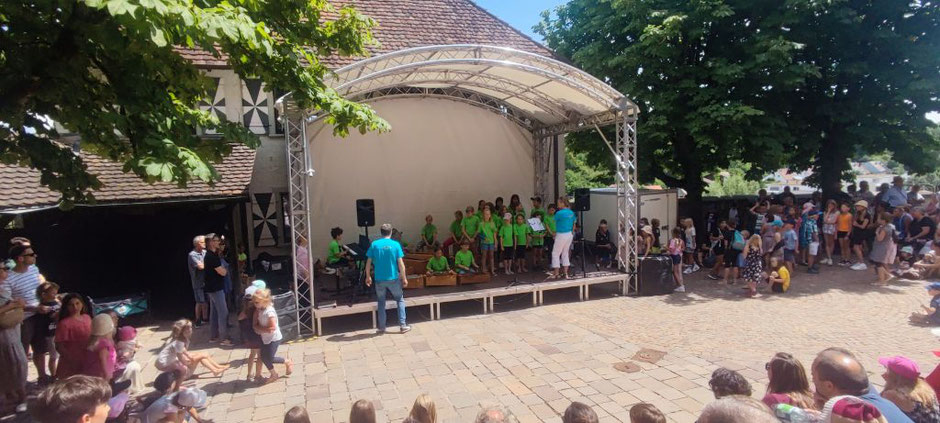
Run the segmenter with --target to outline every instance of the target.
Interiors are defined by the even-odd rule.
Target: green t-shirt
[[[455,219],[450,225],[450,230],[453,235],[454,235],[455,239],[459,239],[461,236],[461,227],[462,220],[459,220]]]
[[[515,235],[516,245],[519,246],[527,246],[527,236],[532,232],[531,227],[526,223],[520,224],[513,224],[513,231]]]
[[[426,224],[421,230],[422,237],[430,242],[434,240],[433,238],[437,230],[436,226],[432,224]]]
[[[496,230],[496,223],[492,220],[488,222],[480,222],[480,229],[484,236],[483,242],[487,244],[495,244]]]
[[[556,226],[555,222],[554,215],[550,216],[546,215],[543,219],[543,223],[544,225],[552,234],[556,233]]]
[[[543,246],[544,244],[544,240],[545,232],[544,230],[542,231],[532,231],[532,238],[531,245],[534,246]]]
[[[340,260],[340,256],[341,248],[339,243],[335,239],[330,242],[328,249],[328,254],[327,263],[330,264],[338,262]]]
[[[429,261],[427,265],[427,269],[433,272],[443,272],[449,270],[448,262],[446,257],[443,256],[439,257],[432,257]]]
[[[513,238],[513,225],[508,223],[504,223],[502,227],[501,227],[499,231],[500,237],[501,242],[504,247],[511,247],[514,245]]]
[[[476,215],[470,215],[472,216],[466,217],[462,220],[461,224],[468,236],[474,237],[479,231],[480,220]]]
[[[530,217],[536,217],[534,216],[538,213],[541,213],[543,217],[544,218],[547,214],[546,210],[542,208],[534,208],[531,210]]]
[[[468,268],[472,267],[473,261],[473,253],[469,250],[463,251],[465,250],[459,250],[455,255],[455,267],[464,266]]]

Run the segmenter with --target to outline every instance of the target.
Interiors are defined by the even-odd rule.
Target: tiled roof
[[[470,0],[330,0],[336,8],[351,4],[360,12],[376,20],[379,25],[373,32],[380,45],[371,49],[371,54],[376,55],[421,46],[457,44],[478,44],[508,47],[552,57],[552,52],[478,6]],[[179,53],[198,66],[211,67],[227,67],[225,58],[216,58],[204,51],[178,48]],[[322,59],[324,64],[334,69],[354,62],[362,58],[332,56]]]
[[[233,197],[244,194],[251,179],[255,156],[254,150],[244,146],[235,146],[229,156],[215,166],[221,177],[220,181],[213,186],[199,181],[189,183],[186,188],[181,188],[174,184],[164,183],[147,184],[134,174],[122,172],[122,164],[89,154],[82,154],[90,173],[95,174],[104,186],[93,193],[98,204],[137,202],[156,202]],[[41,185],[39,172],[30,168],[0,164],[0,211],[7,212],[57,206],[61,195]]]

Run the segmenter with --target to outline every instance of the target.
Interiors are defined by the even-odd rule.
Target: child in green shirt
[[[455,269],[458,274],[465,274],[474,273],[478,267],[475,261],[473,254],[470,250],[470,242],[466,241],[461,241],[461,250],[456,253],[455,258]]]
[[[540,213],[544,216],[546,212],[542,207],[542,200],[540,196],[535,196],[529,199],[532,201],[532,208],[531,212],[530,217],[534,217]]]
[[[504,213],[503,215],[502,224],[499,230],[499,246],[500,254],[503,264],[505,274],[509,275],[513,274],[512,269],[513,254],[515,244],[514,240],[513,225],[511,222],[512,217],[512,213]]]
[[[546,232],[545,230],[540,230],[531,232],[531,244],[534,254],[534,268],[538,269],[542,267],[544,244],[544,240]],[[534,214],[534,217],[539,219],[544,225],[543,212],[539,211]]]
[[[481,268],[483,272],[488,272],[495,275],[495,267],[494,258],[496,239],[496,224],[493,220],[490,209],[486,207],[483,212],[483,219],[480,224],[481,242]]]
[[[455,273],[450,268],[446,257],[443,256],[443,250],[439,247],[434,247],[434,256],[429,261],[427,265],[427,276],[451,274]]]
[[[518,214],[515,216],[516,222],[513,226],[514,239],[515,243],[514,254],[517,273],[523,273],[528,272],[526,265],[526,252],[530,237],[532,232],[531,228],[525,220],[524,215]]]
[[[332,240],[329,244],[327,260],[327,266],[331,268],[337,269],[349,266],[347,254],[342,248],[341,243],[343,231],[340,227],[333,227],[330,232]]]
[[[459,246],[459,242],[462,237],[462,225],[463,215],[462,211],[458,210],[454,213],[455,220],[449,226],[451,236],[443,243],[442,247],[449,257],[453,257],[450,253],[450,246],[455,244]]]
[[[433,225],[433,218],[430,214],[425,217],[426,225],[421,229],[419,241],[417,245],[417,250],[422,252],[425,248],[430,249],[438,247],[439,243],[437,239],[437,229],[435,225]]]

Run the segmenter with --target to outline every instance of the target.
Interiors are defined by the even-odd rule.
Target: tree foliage
[[[814,65],[819,71],[817,77],[808,79],[804,85],[786,94],[778,104],[790,114],[789,125],[796,141],[792,148],[792,164],[798,168],[812,167],[814,173],[810,181],[828,193],[837,190],[843,177],[850,169],[849,159],[861,154],[889,151],[892,158],[914,173],[930,172],[940,164],[940,139],[929,136],[927,129],[933,125],[924,115],[940,108],[940,2],[893,0],[868,1],[848,0],[821,2],[810,0],[790,0],[784,4],[793,11],[783,23],[789,30],[787,38],[805,47],[795,52],[798,62]]]
[[[719,197],[741,195],[756,195],[758,191],[764,187],[763,181],[750,179],[747,175],[750,166],[744,163],[735,161],[726,169],[717,173],[706,188],[706,195]]]
[[[536,30],[544,36],[549,46],[595,76],[610,83],[641,106],[638,154],[640,178],[647,181],[658,178],[672,186],[684,188],[692,199],[699,199],[705,187],[702,175],[728,166],[733,159],[751,164],[751,176],[776,169],[786,155],[785,145],[791,141],[786,130],[786,115],[773,112],[776,93],[795,89],[818,73],[813,66],[797,63],[793,59],[799,45],[787,39],[781,24],[787,13],[775,0],[721,0],[699,1],[671,0],[573,0],[551,14],[545,13]],[[592,161],[610,163],[594,134],[584,133],[569,137],[572,149],[587,151]]]
[[[610,168],[589,163],[587,152],[576,152],[570,149],[566,149],[565,172],[565,187],[569,194],[573,193],[574,189],[579,188],[598,188],[608,186],[614,183],[613,173],[611,172]]]
[[[354,128],[360,131],[380,130],[388,126],[370,108],[345,100],[323,83],[328,70],[318,59],[332,54],[361,55],[372,41],[371,30],[376,23],[350,8],[335,10],[324,0],[83,0],[28,0],[0,2],[0,146],[0,158],[4,163],[26,165],[42,171],[41,183],[61,192],[65,201],[93,200],[90,190],[101,186],[78,156],[54,141],[58,135],[50,120],[81,136],[83,148],[118,162],[146,180],[174,182],[184,186],[190,180],[215,181],[220,177],[211,164],[230,152],[232,142],[257,147],[259,139],[239,123],[222,121],[197,107],[209,91],[209,79],[177,52],[179,47],[200,49],[225,60],[242,77],[261,78],[268,87],[291,92],[301,107],[312,107],[325,111],[335,133],[342,135]],[[195,127],[214,130],[222,136],[210,138],[196,136]]]

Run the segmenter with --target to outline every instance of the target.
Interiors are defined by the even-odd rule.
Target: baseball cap
[[[878,359],[878,362],[894,373],[908,380],[916,380],[920,374],[919,366],[912,360],[903,356],[895,356],[893,357],[882,357]]]
[[[512,214],[510,213],[505,213],[503,217],[503,219],[506,219],[511,220],[512,218]]]
[[[771,222],[771,225],[775,227],[781,227],[783,226],[783,222],[780,220],[773,220],[775,221]]]
[[[815,208],[814,204],[812,202],[808,202],[803,204],[803,211],[804,213]]]
[[[933,282],[926,285],[926,289],[931,290],[936,290],[940,291],[940,282]]]
[[[181,389],[176,395],[175,403],[183,407],[190,407],[201,408],[205,406],[207,401],[207,393],[201,389],[195,388]]]
[[[909,254],[913,254],[913,247],[909,245],[901,248],[900,252]]]

